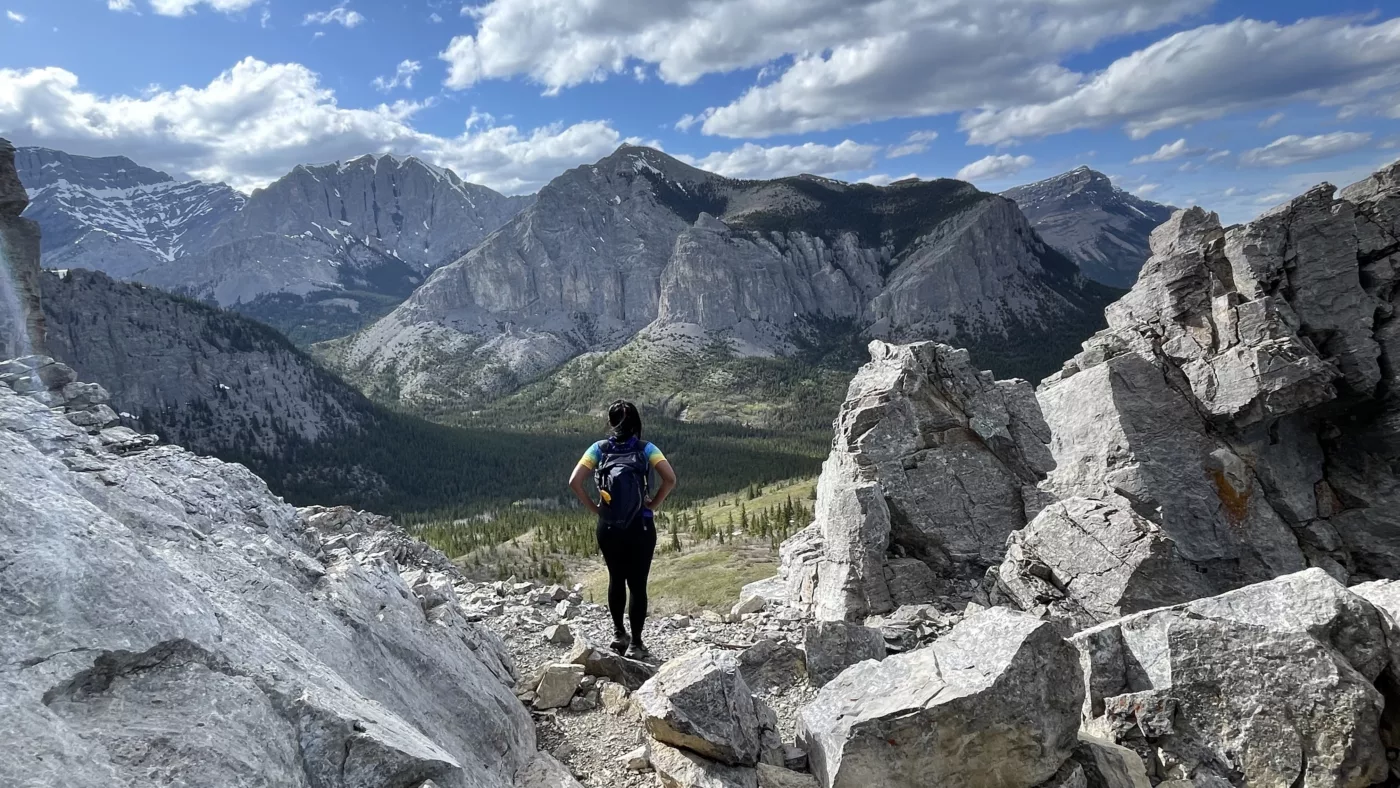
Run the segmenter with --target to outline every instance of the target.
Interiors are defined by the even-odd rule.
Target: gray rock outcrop
[[[1382,719],[1383,707],[1400,699],[1385,696],[1375,683],[1395,669],[1400,639],[1392,621],[1371,604],[1316,568],[1186,604],[1137,614],[1077,633],[1071,641],[1080,651],[1087,691],[1085,710],[1086,727],[1140,752],[1155,780],[1194,780],[1204,786],[1212,777],[1236,785],[1370,786],[1387,774],[1386,742],[1392,734]]]
[[[40,229],[36,223],[21,217],[28,204],[28,196],[18,178],[14,163],[15,149],[7,140],[0,138],[0,360],[44,351],[45,329],[39,284],[40,272]]]
[[[872,359],[854,378],[836,424],[836,438],[819,480],[815,527],[790,539],[780,552],[789,600],[819,620],[861,620],[867,615],[891,612],[897,605],[931,601],[936,586],[975,577],[1002,560],[1008,535],[1025,525],[1042,504],[1036,485],[1054,465],[1046,443],[1051,439],[1028,383],[1017,380],[999,381],[973,367],[966,352],[930,342],[897,347],[876,341],[870,347]],[[904,555],[926,565],[920,572],[891,557]],[[925,598],[897,598],[900,589],[923,589]]]
[[[1129,288],[1136,282],[1139,271],[1150,256],[1149,238],[1152,231],[1170,218],[1175,208],[1138,198],[1114,186],[1108,177],[1087,167],[1079,168],[1036,183],[1013,188],[1001,194],[1015,201],[1037,232],[1054,248],[1064,253],[1080,267],[1086,277],[1114,287]]]
[[[1106,501],[1072,498],[1049,505],[1029,525],[1008,537],[1005,559],[997,570],[989,570],[992,602],[1007,604],[1055,622],[1064,635],[1131,613],[1211,595],[1216,590],[1178,551],[1157,525],[1134,512],[1126,500]]]
[[[0,609],[0,721],[6,747],[0,755],[0,784],[21,788],[149,785],[152,772],[170,784],[303,786],[307,788],[408,788],[430,781],[441,788],[508,788],[535,758],[534,725],[509,688],[511,668],[501,640],[468,620],[450,599],[428,606],[404,579],[438,571],[445,559],[401,565],[392,546],[406,537],[385,527],[363,536],[343,530],[350,517],[310,509],[304,516],[274,496],[247,469],[145,442],[120,448],[64,417],[71,409],[2,385],[0,389],[0,582],[10,603]],[[73,407],[93,407],[89,391]]]
[[[461,259],[437,271],[402,306],[348,342],[335,357],[347,374],[382,397],[418,405],[446,402],[463,408],[535,380],[586,352],[613,350],[635,338],[649,348],[695,354],[721,340],[742,356],[790,355],[797,351],[794,336],[820,340],[835,322],[866,336],[901,340],[937,338],[978,341],[1007,336],[1060,338],[1097,321],[1102,294],[1039,239],[1012,202],[955,181],[907,182],[880,188],[802,176],[765,182],[734,181],[698,170],[654,150],[625,145],[597,164],[568,171],[542,189],[536,202]]]
[[[896,788],[930,785],[957,785],[972,788],[1034,788],[1054,776],[1076,747],[1083,683],[1075,649],[1063,640],[1049,623],[1003,608],[995,608],[968,618],[928,648],[856,665],[822,688],[813,702],[800,713],[798,740],[808,752],[812,771],[821,785],[832,788],[881,785]]]
[[[1394,386],[1382,379],[1392,364],[1393,303],[1400,249],[1400,167],[1398,163],[1339,194],[1325,184],[1245,225],[1222,228],[1215,216],[1198,209],[1179,212],[1152,234],[1153,255],[1132,292],[1108,308],[1109,328],[1087,341],[1082,352],[1042,385],[1037,394],[1051,433],[1055,466],[1042,488],[1058,498],[1120,499],[1161,529],[1161,536],[1218,591],[1316,565],[1343,579],[1400,574],[1400,525],[1396,513]]]

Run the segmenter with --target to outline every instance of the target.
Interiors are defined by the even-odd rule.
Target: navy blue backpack
[[[620,444],[610,439],[599,447],[603,457],[595,472],[595,479],[602,501],[600,505],[600,517],[603,523],[609,526],[625,527],[630,525],[644,506],[649,486],[650,468],[646,453],[646,443],[636,438],[632,438]]]

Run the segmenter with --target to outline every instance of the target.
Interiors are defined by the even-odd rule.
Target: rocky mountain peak
[[[1115,186],[1107,176],[1086,166],[1081,166],[1066,173],[1041,181],[1008,190],[1002,194],[1015,202],[1045,240],[1075,261],[1090,279],[1116,287],[1132,286],[1143,263],[1151,253],[1147,240],[1152,230],[1171,215],[1173,208],[1138,198]]]
[[[70,154],[62,151],[39,147],[19,148],[16,162],[20,176],[31,192],[38,191],[63,180],[75,186],[96,190],[128,189],[172,183],[177,180],[167,173],[138,165],[126,156],[92,157]]]

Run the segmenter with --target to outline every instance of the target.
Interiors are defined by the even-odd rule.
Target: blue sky
[[[80,153],[129,155],[143,164],[251,189],[303,162],[327,161],[373,151],[415,154],[504,192],[531,191],[565,168],[600,158],[625,140],[654,144],[709,169],[740,177],[767,177],[805,171],[852,180],[959,176],[995,191],[1087,164],[1110,174],[1122,187],[1163,203],[1201,204],[1237,222],[1322,180],[1346,183],[1400,156],[1400,9],[1394,3],[1194,0],[497,0],[469,3],[408,0],[0,0],[0,135]]]

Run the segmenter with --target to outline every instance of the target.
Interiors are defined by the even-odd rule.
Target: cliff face
[[[40,301],[40,232],[38,224],[20,216],[28,205],[28,196],[18,177],[15,166],[15,148],[6,140],[0,138],[0,359],[26,355],[42,348],[44,341],[44,324]]]
[[[1130,288],[1137,279],[1138,273],[1150,255],[1149,238],[1152,231],[1172,215],[1172,207],[1141,199],[1113,186],[1108,177],[1085,166],[1043,181],[1007,190],[1003,195],[1015,201],[1035,229],[1047,242],[1070,257],[1090,279],[1115,287]]]
[[[304,295],[319,290],[349,289],[406,296],[431,270],[461,255],[519,211],[530,198],[509,198],[413,158],[367,155],[345,162],[295,168],[291,173],[252,194],[239,212],[212,230],[206,245],[189,258],[154,266],[137,276],[142,281],[231,305],[250,302],[271,292]]]
[[[880,188],[802,176],[768,182],[736,182],[689,167],[654,150],[627,146],[597,164],[569,171],[542,190],[536,203],[461,259],[437,272],[401,307],[338,349],[337,361],[358,383],[386,398],[424,405],[454,399],[465,404],[510,390],[587,351],[612,349],[641,334],[688,347],[720,340],[743,355],[785,355],[826,321],[844,321],[870,336],[903,339],[932,336],[975,342],[997,337],[1017,338],[1092,323],[1104,301],[1102,292],[1079,277],[1072,264],[1041,242],[1011,202],[954,181],[914,182]]]

